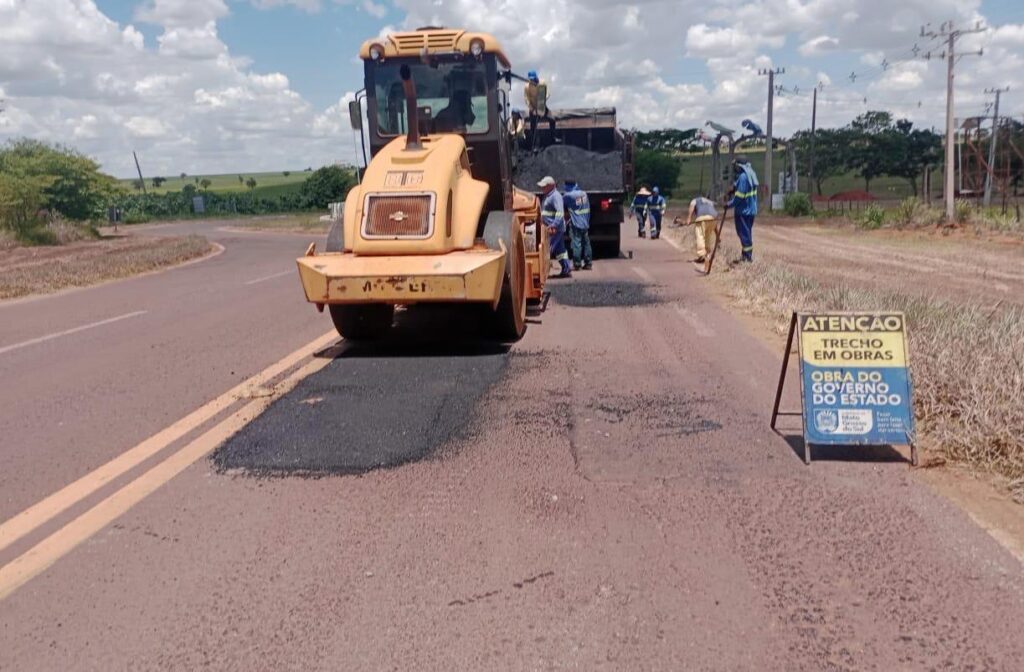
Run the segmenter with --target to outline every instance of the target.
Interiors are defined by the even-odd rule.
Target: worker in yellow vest
[[[555,120],[550,116],[550,112],[547,106],[548,92],[547,83],[539,79],[538,73],[534,70],[530,70],[527,76],[528,81],[524,88],[524,94],[530,125],[531,140],[534,153],[537,153],[540,145],[537,133],[537,125],[538,119],[546,119],[549,128],[549,132],[553,137],[555,128]]]

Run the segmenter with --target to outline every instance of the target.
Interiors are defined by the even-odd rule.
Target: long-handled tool
[[[715,234],[715,239],[713,247],[710,253],[705,260],[704,269],[705,275],[709,275],[720,243],[722,232],[728,211],[728,206],[726,205],[723,209],[722,217],[717,227]]]

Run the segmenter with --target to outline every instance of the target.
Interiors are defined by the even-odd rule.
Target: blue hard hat
[[[659,188],[656,186],[654,186],[652,191],[653,191],[654,194],[660,194]]]
[[[528,79],[533,80],[539,80],[538,75],[536,71],[534,70],[530,70],[527,75]]]

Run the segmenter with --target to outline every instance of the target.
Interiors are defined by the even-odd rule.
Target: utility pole
[[[135,151],[133,151],[133,156],[136,166],[139,177],[139,179],[142,189],[144,195],[148,194],[147,193],[145,182],[142,173],[140,165]]]
[[[936,58],[947,58],[946,144],[945,146],[944,193],[947,221],[951,223],[955,220],[955,181],[954,177],[955,167],[954,158],[955,140],[954,91],[954,71],[957,60],[956,47],[957,40],[964,35],[985,31],[979,22],[971,29],[955,29],[952,20],[942,24],[937,32],[921,27],[921,37],[946,38],[947,44],[946,51],[935,55]],[[983,49],[978,51],[960,55],[983,55]],[[930,50],[924,57],[929,60],[934,56]]]
[[[785,68],[759,69],[759,75],[763,76],[768,75],[768,95],[765,162],[765,174],[764,178],[767,189],[767,209],[772,210],[772,165],[773,143],[773,116],[774,94],[775,90],[774,79],[775,75],[785,73]]]
[[[816,120],[817,94],[821,84],[820,84],[813,89],[812,112],[812,118],[810,144],[810,148],[808,186],[809,192],[813,200],[814,189],[816,184],[814,180],[816,141]]]
[[[1009,87],[1001,88],[992,88],[984,90],[986,94],[995,94],[993,117],[992,134],[990,141],[990,145],[983,200],[984,207],[989,207],[991,202],[992,185],[994,180],[994,175],[999,122],[999,109],[1001,93],[1008,91]]]

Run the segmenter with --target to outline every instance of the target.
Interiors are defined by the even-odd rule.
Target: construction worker
[[[651,239],[658,239],[660,235],[662,220],[667,207],[667,203],[664,197],[660,195],[660,191],[658,186],[654,186],[648,201],[648,213],[650,218],[651,230]]]
[[[650,193],[646,186],[642,186],[635,196],[630,207],[632,213],[638,224],[638,237],[643,238],[646,236],[646,228],[648,212],[648,204]]]
[[[546,176],[537,183],[543,194],[541,209],[542,222],[548,228],[551,258],[559,261],[561,272],[557,277],[562,278],[571,277],[571,268],[565,242],[565,215],[562,195],[557,190],[555,181],[551,176]]]
[[[591,244],[589,236],[590,212],[589,196],[578,185],[574,179],[566,179],[563,200],[569,225],[570,236],[572,251],[573,270],[591,270],[593,257]]]
[[[734,166],[736,178],[731,198],[727,203],[727,207],[733,208],[735,225],[742,249],[741,257],[734,261],[749,263],[753,261],[753,250],[752,229],[758,206],[757,199],[758,179],[746,156],[740,155],[734,161]]]
[[[508,121],[508,128],[512,141],[517,145],[522,146],[526,139],[525,124],[522,114],[519,110],[513,110]]]
[[[524,94],[530,126],[531,140],[534,152],[538,152],[539,142],[537,131],[537,125],[538,119],[546,119],[549,128],[549,132],[553,137],[555,128],[555,121],[551,116],[547,106],[548,92],[548,85],[539,79],[538,73],[534,70],[529,70],[527,77],[528,81],[524,88]]]
[[[693,260],[696,264],[705,262],[710,250],[715,246],[715,222],[718,216],[713,201],[703,196],[699,196],[690,201],[687,225],[695,225],[696,252],[698,256]]]

